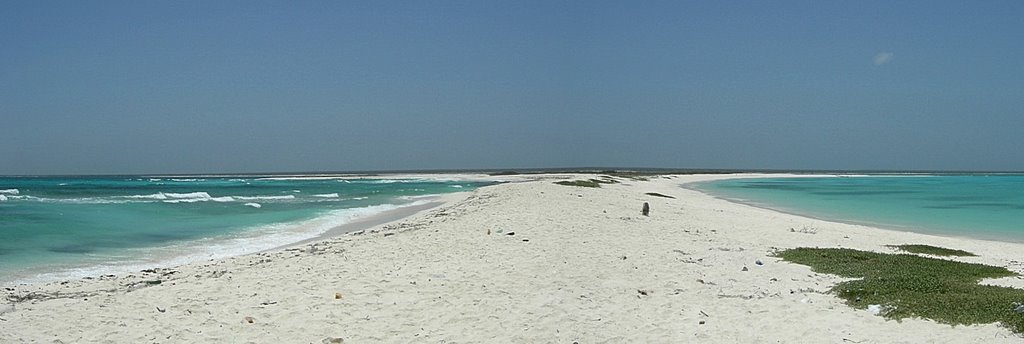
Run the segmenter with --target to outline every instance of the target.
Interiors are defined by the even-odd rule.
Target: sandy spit
[[[920,243],[968,250],[981,255],[957,260],[1004,266],[1018,273],[1024,272],[1019,257],[1023,244],[924,235],[812,219],[724,201],[678,185],[692,181],[753,176],[671,176],[586,188],[555,185],[552,180],[592,176],[538,175],[503,178],[521,181],[488,187],[446,198],[444,204],[406,218],[353,233],[273,251],[175,267],[156,268],[128,275],[13,287],[4,291],[6,300],[0,303],[0,343],[410,343],[431,342],[458,343],[697,343],[919,343],[1020,342],[1024,339],[995,324],[953,327],[913,318],[898,323],[847,306],[826,291],[841,279],[811,272],[808,267],[783,262],[771,255],[774,250],[795,247],[845,247],[892,253],[887,244]],[[991,283],[1021,287],[1019,276]],[[651,216],[640,216],[643,201],[651,204]],[[675,199],[647,196],[648,191],[669,195]]]

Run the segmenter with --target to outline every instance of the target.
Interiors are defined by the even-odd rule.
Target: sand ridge
[[[120,276],[18,287],[5,291],[9,300],[21,300],[0,310],[0,337],[5,342],[299,343],[434,342],[459,343],[494,342],[534,343],[711,342],[813,342],[817,343],[1018,342],[1024,339],[995,325],[953,327],[917,319],[894,322],[848,306],[826,291],[841,278],[813,273],[808,267],[784,262],[770,255],[777,249],[796,247],[846,247],[890,253],[889,244],[920,243],[962,249],[981,254],[956,260],[1004,266],[1018,273],[1024,272],[1015,255],[1024,245],[902,232],[812,219],[725,201],[678,186],[686,182],[757,175],[655,177],[647,181],[619,178],[620,183],[588,188],[554,185],[553,180],[595,177],[586,175],[538,175],[502,178],[522,181],[486,187],[446,199],[447,203],[408,218],[351,234],[281,250]],[[650,217],[639,215],[643,201],[651,204]],[[1020,286],[1020,277],[994,283]],[[647,196],[648,191],[669,195],[675,199]]]

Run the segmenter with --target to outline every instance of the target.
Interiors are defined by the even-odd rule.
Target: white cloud
[[[875,56],[873,60],[875,65],[882,65],[887,63],[890,62],[893,57],[893,53],[889,52],[881,52],[876,55]]]

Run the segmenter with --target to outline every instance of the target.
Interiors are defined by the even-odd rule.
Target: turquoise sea
[[[64,279],[135,270],[154,265],[175,264],[260,251],[312,238],[357,216],[370,215],[422,202],[425,196],[473,189],[488,183],[409,179],[343,179],[332,177],[275,177],[271,176],[197,177],[193,176],[161,177],[120,177],[0,178],[0,284]]]
[[[1008,174],[974,174],[970,175],[906,175],[733,179],[691,184],[694,188],[727,199],[792,213],[830,220],[858,223],[911,231],[951,236],[960,236],[1007,241],[1024,242],[1024,175]]]

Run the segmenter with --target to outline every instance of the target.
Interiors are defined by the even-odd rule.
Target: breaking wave
[[[238,202],[267,201],[280,201],[297,199],[294,195],[256,196],[212,196],[207,192],[175,193],[160,192],[153,194],[98,197],[70,198],[50,198],[25,195],[16,195],[8,192],[0,201],[12,200],[29,201],[48,203],[81,204],[112,204],[161,202],[170,204],[204,202]]]
[[[284,195],[282,196],[232,196],[235,198],[241,200],[288,200],[297,198],[293,195]]]

